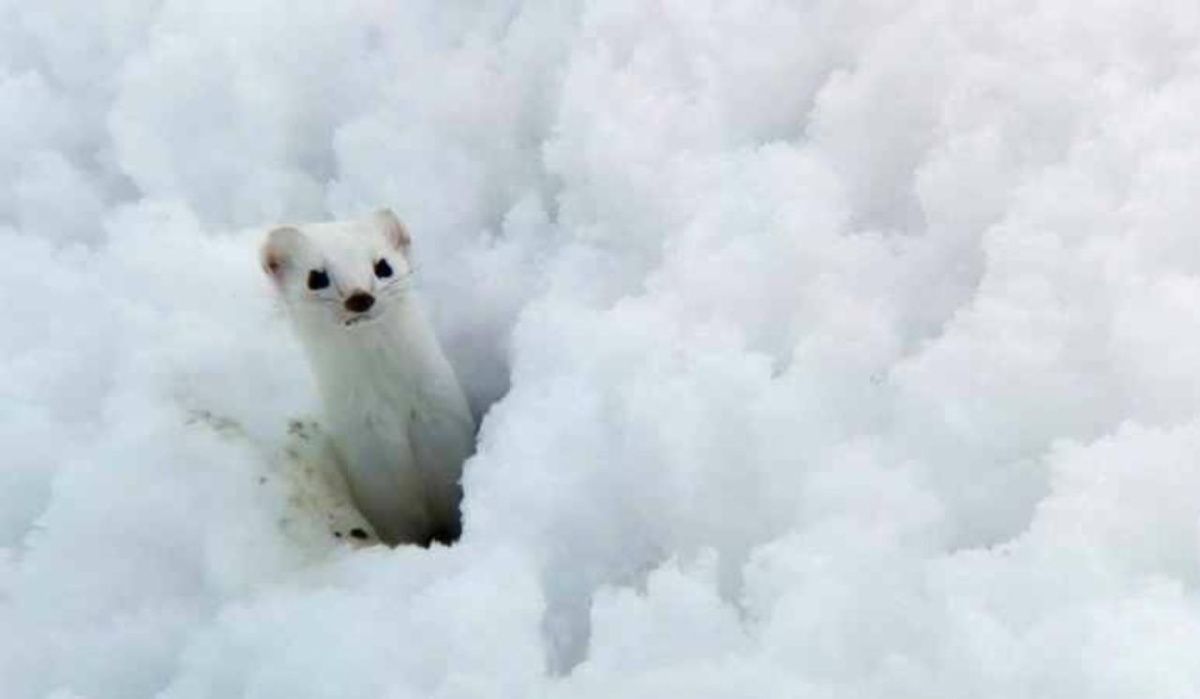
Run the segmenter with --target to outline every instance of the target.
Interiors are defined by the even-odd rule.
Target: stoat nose
[[[370,309],[375,303],[375,298],[369,293],[358,291],[350,295],[344,302],[344,307],[348,310],[357,313],[363,313]]]

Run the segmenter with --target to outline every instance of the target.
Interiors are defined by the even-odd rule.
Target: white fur
[[[324,404],[329,431],[341,459],[344,474],[356,504],[384,541],[392,544],[452,539],[458,535],[461,468],[474,446],[475,426],[462,390],[412,291],[407,232],[388,210],[366,220],[293,226],[272,231],[263,249],[264,265],[281,292],[295,329],[308,354]],[[343,301],[355,291],[373,294],[377,302],[368,312],[358,314],[345,310]],[[307,287],[308,274],[313,269],[326,271],[330,287],[315,292]],[[377,279],[373,265],[384,257],[394,270],[390,279]]]

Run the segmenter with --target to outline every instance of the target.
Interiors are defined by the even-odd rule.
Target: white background
[[[1200,7],[1189,1],[808,2],[685,0],[503,1],[0,0],[0,697],[237,697],[1187,697],[1200,695],[1200,195]],[[270,479],[290,421],[319,413],[310,374],[255,259],[262,232],[273,223],[356,216],[387,204],[411,227],[422,293],[483,422],[478,455],[467,464],[464,541],[439,551],[331,548],[281,525],[288,498]]]

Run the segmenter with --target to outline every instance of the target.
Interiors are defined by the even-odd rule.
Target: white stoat
[[[262,264],[280,293],[314,370],[329,429],[354,501],[385,543],[451,542],[460,534],[461,466],[473,451],[475,425],[462,389],[418,303],[411,293],[410,239],[404,226],[389,209],[362,220],[285,226],[271,230],[262,249]]]

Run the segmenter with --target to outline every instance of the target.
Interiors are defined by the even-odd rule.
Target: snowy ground
[[[1200,7],[1195,2],[634,0],[544,1],[0,0],[0,613],[0,698],[256,697],[881,697],[1200,697]],[[360,214],[389,204],[411,224],[425,298],[477,408],[488,411],[466,478],[466,534],[458,547],[434,550],[333,547],[291,512],[279,478],[293,423],[319,411],[308,371],[258,268],[254,248],[269,223]]]

